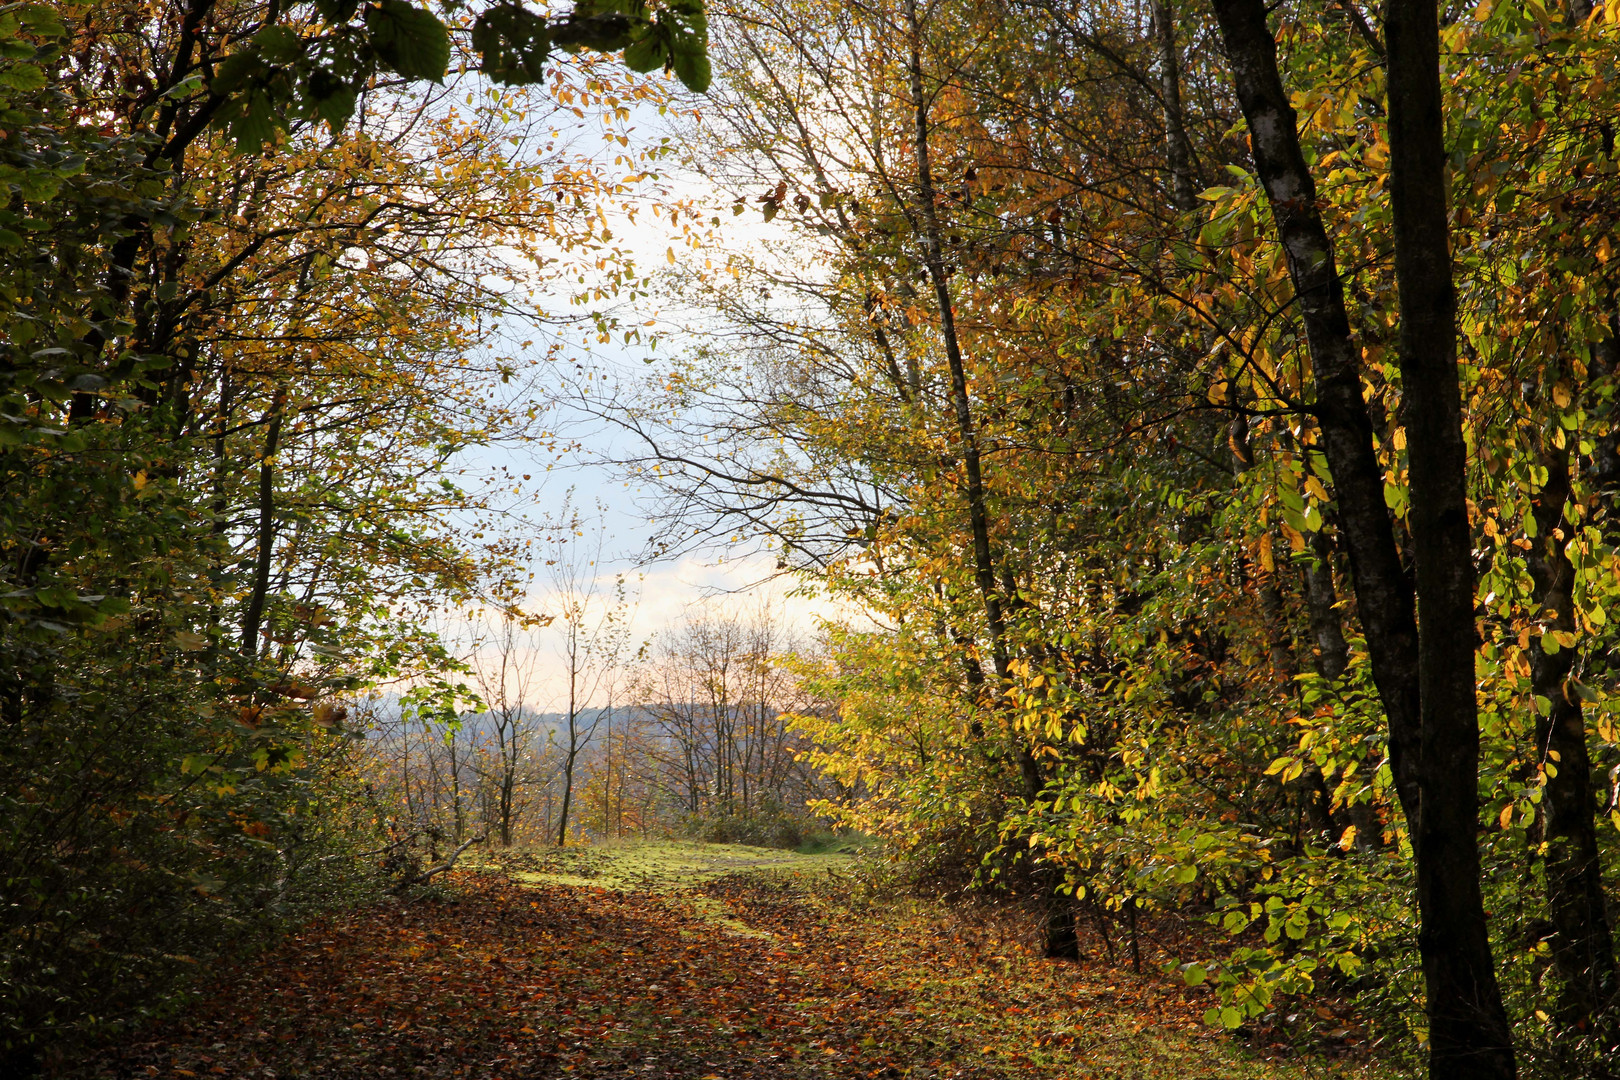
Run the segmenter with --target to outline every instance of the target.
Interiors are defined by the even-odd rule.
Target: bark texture
[[[1350,565],[1357,605],[1368,643],[1373,677],[1389,717],[1391,763],[1398,795],[1409,818],[1416,819],[1418,807],[1419,723],[1417,632],[1411,586],[1404,572],[1383,494],[1383,475],[1374,453],[1371,421],[1361,390],[1360,348],[1352,336],[1333,250],[1317,208],[1315,186],[1300,149],[1295,114],[1282,84],[1263,0],[1217,0],[1215,7],[1239,102],[1249,126],[1252,153],[1278,228],[1307,337],[1316,393],[1313,411],[1321,431],[1322,446],[1332,477],[1342,540]]]
[[[1477,722],[1474,697],[1473,569],[1469,539],[1451,278],[1444,201],[1444,161],[1438,76],[1438,31],[1432,3],[1393,0],[1387,25],[1399,289],[1417,587],[1431,633],[1419,638],[1414,602],[1382,498],[1383,476],[1373,452],[1371,422],[1361,391],[1359,348],[1351,335],[1342,286],[1277,61],[1263,0],[1216,0],[1215,7],[1258,172],[1273,210],[1307,335],[1317,393],[1316,406],[1374,678],[1389,720],[1391,768],[1417,851],[1422,950],[1430,1025],[1430,1076],[1494,1080],[1515,1075],[1511,1040],[1492,963],[1480,891],[1477,843]]]
[[[243,617],[240,650],[242,655],[250,658],[257,655],[261,627],[267,596],[276,535],[274,512],[274,458],[278,450],[283,421],[283,398],[278,394],[269,416],[265,447],[261,458],[258,495],[259,509],[257,549],[252,587]]]
[[[1549,714],[1537,718],[1537,741],[1549,770],[1541,809],[1547,846],[1543,864],[1549,920],[1553,927],[1553,960],[1561,982],[1560,1021],[1575,1026],[1599,1013],[1616,990],[1616,964],[1603,887],[1595,821],[1596,800],[1581,701],[1569,685],[1577,652],[1571,647],[1548,652],[1534,639],[1530,655],[1533,692],[1551,702]],[[1569,449],[1547,446],[1541,455],[1548,479],[1531,504],[1538,533],[1526,558],[1541,609],[1552,614],[1550,630],[1575,631],[1574,597],[1575,569],[1566,553],[1563,514],[1571,493]]]
[[[1439,65],[1438,15],[1434,0],[1391,0],[1386,10],[1384,38],[1387,52],[1392,211],[1400,324],[1399,341],[1409,465],[1410,513],[1420,620],[1421,810],[1415,834],[1420,935],[1430,1027],[1430,1076],[1437,1078],[1504,1078],[1516,1075],[1511,1034],[1496,977],[1479,882],[1478,825],[1478,727],[1475,688],[1475,579],[1468,508],[1457,349],[1456,314],[1446,204],[1446,161]]]
[[[1163,108],[1166,139],[1166,162],[1173,204],[1178,211],[1185,213],[1197,207],[1197,187],[1194,175],[1192,146],[1186,130],[1181,88],[1181,58],[1176,40],[1175,19],[1168,0],[1153,0],[1151,7],[1154,38],[1158,53],[1158,89]]]

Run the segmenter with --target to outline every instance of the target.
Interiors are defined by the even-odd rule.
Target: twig
[[[466,849],[487,839],[487,832],[465,841],[451,852],[443,862],[423,870],[417,871],[403,878],[391,891],[396,896],[401,894],[407,889],[427,882],[434,876],[452,869],[460,856]]]

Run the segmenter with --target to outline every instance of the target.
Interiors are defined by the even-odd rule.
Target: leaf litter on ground
[[[863,897],[835,858],[670,843],[520,855],[502,853],[485,866],[456,873],[429,897],[325,918],[221,978],[181,1016],[73,1062],[62,1075],[87,1078],[224,1076],[270,1080],[412,1077],[518,1080],[545,1077],[688,1080],[949,1078],[959,1080],[1258,1080],[1365,1075],[1357,1063],[1254,1061],[1200,1022],[1208,991],[1103,964],[1042,961],[1015,939],[965,929],[939,904]]]

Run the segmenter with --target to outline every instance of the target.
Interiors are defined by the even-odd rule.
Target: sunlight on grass
[[[745,872],[822,872],[846,869],[858,857],[835,849],[807,855],[791,850],[673,840],[635,840],[572,848],[493,852],[468,867],[504,871],[516,881],[531,884],[555,884],[613,889],[678,890],[726,875]]]

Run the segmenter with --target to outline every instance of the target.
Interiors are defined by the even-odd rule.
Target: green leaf
[[[610,52],[625,48],[630,44],[635,25],[626,14],[615,11],[602,12],[587,10],[582,4],[565,20],[552,30],[552,42],[573,51],[588,49],[603,52]]]
[[[262,68],[262,59],[253,51],[240,51],[232,54],[220,62],[210,83],[211,92],[224,96],[234,93]]]
[[[324,17],[333,23],[346,23],[350,21],[358,7],[358,0],[316,0],[316,9]]]
[[[46,76],[36,65],[29,63],[17,63],[0,70],[0,85],[23,92],[33,91],[43,88],[47,82]]]
[[[627,67],[636,72],[649,72],[659,67],[664,61],[664,44],[656,31],[651,31],[625,49],[623,59]]]
[[[17,9],[16,14],[24,26],[37,35],[57,37],[66,35],[66,28],[56,11],[44,4],[26,4]]]
[[[497,81],[514,85],[523,85],[540,81],[544,75],[544,64],[550,53],[551,37],[544,19],[517,4],[504,3],[495,5],[480,14],[472,29],[470,42],[481,57],[483,71]]]
[[[684,49],[677,47],[673,54],[672,64],[675,74],[688,89],[698,93],[704,92],[709,88],[712,79],[710,63],[705,49]]]
[[[297,33],[289,27],[281,25],[273,25],[262,30],[253,38],[253,44],[265,59],[274,64],[289,64],[298,57],[302,51],[302,42]]]
[[[365,19],[370,44],[382,61],[395,72],[407,78],[423,78],[440,84],[449,66],[450,42],[447,28],[431,13],[400,0],[382,0],[366,10]]]
[[[314,115],[328,123],[334,132],[341,130],[352,115],[356,106],[356,92],[352,86],[329,70],[320,67],[311,73],[306,84],[306,97],[311,104]]]
[[[1572,677],[1566,681],[1566,688],[1571,691],[1584,702],[1591,703],[1597,703],[1602,701],[1602,695],[1587,685]]]
[[[667,33],[669,65],[687,88],[698,93],[706,91],[711,81],[711,69],[707,54],[708,44],[708,29],[706,15],[700,0],[678,0],[658,15],[658,26]]]
[[[54,198],[59,192],[61,185],[60,177],[51,173],[31,171],[24,176],[20,186],[21,194],[26,201],[35,203],[46,202]]]
[[[327,96],[316,101],[314,110],[317,116],[328,123],[334,132],[341,131],[353,114],[357,101],[355,91],[345,88],[338,92]]]
[[[272,142],[283,121],[266,94],[256,91],[249,98],[241,103],[237,111],[228,121],[228,130],[238,152],[258,152],[266,142]]]

